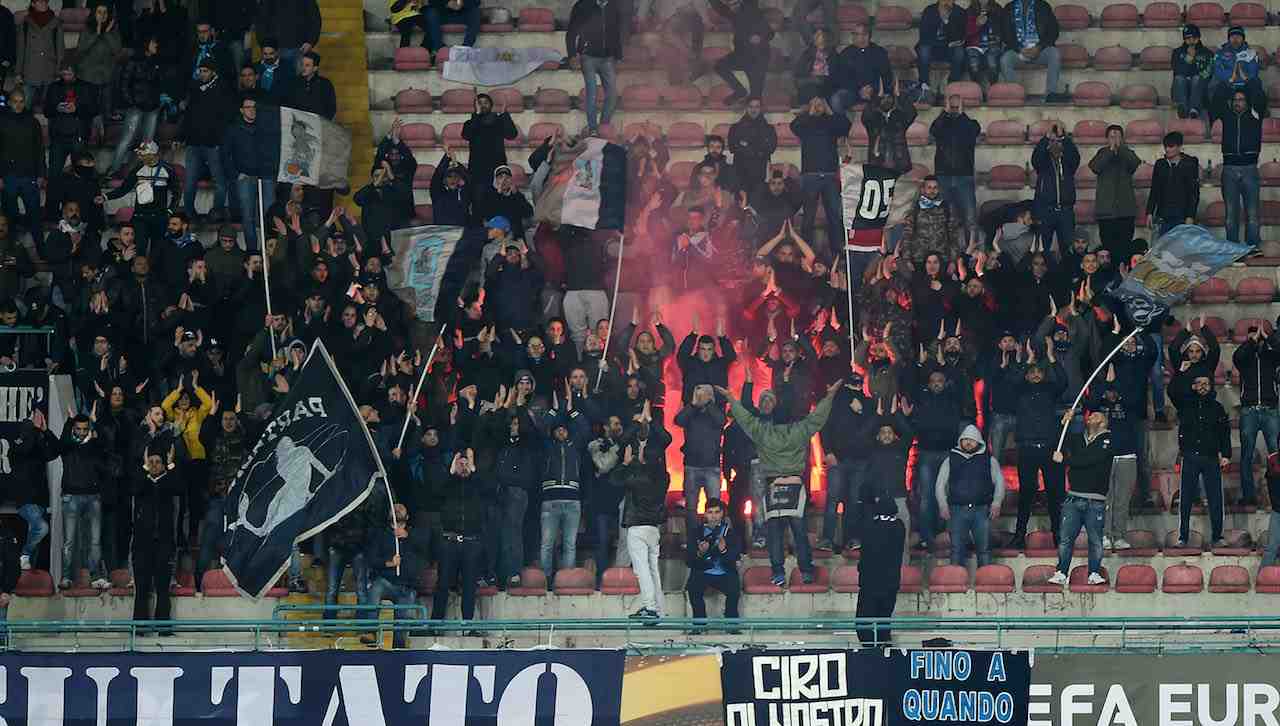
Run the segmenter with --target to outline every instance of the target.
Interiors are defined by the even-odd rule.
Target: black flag
[[[270,422],[239,471],[227,497],[229,523],[223,559],[225,572],[241,593],[257,599],[271,588],[288,566],[294,544],[320,532],[358,506],[378,484],[386,482],[386,475],[371,437],[352,398],[325,347],[317,340],[284,401],[278,405]]]

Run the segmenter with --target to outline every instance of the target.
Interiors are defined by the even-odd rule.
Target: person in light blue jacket
[[[1268,102],[1260,77],[1260,56],[1258,51],[1248,45],[1243,27],[1233,25],[1228,32],[1228,41],[1218,49],[1213,62],[1213,75],[1209,83],[1209,96],[1211,100],[1211,108],[1217,109],[1225,105],[1222,101],[1237,89],[1244,89],[1251,105],[1264,119],[1268,114],[1267,108]]]

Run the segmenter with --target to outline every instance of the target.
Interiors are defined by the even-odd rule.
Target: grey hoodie
[[[952,449],[951,453],[968,459],[987,452],[986,444],[979,430],[971,424],[965,427],[958,438],[956,447]],[[950,456],[942,462],[939,468],[936,484],[936,496],[942,510],[948,510],[948,488],[950,473]],[[991,475],[994,486],[994,492],[992,506],[999,507],[1004,497],[1006,486],[1002,471],[999,463],[995,457],[990,457],[990,464]],[[960,442],[965,439],[970,439],[978,442],[978,448],[971,453],[967,453],[960,448]]]

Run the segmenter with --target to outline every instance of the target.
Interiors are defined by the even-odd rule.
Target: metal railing
[[[1280,616],[1172,617],[1039,617],[1017,618],[979,617],[820,618],[658,619],[610,618],[602,619],[438,620],[404,617],[390,621],[368,618],[286,619],[290,615],[314,615],[332,611],[392,610],[395,614],[426,611],[424,605],[281,605],[275,607],[271,620],[59,621],[11,621],[0,624],[6,650],[30,649],[36,636],[75,637],[77,648],[137,649],[139,639],[158,634],[190,636],[184,647],[263,649],[305,649],[306,643],[287,636],[326,636],[340,639],[355,635],[374,635],[380,645],[386,634],[406,631],[415,636],[486,636],[489,648],[519,645],[555,645],[558,637],[580,644],[590,634],[636,653],[699,649],[714,645],[756,646],[789,645],[848,647],[858,644],[857,629],[870,630],[878,643],[886,630],[892,630],[895,645],[916,645],[940,638],[955,645],[1007,648],[1033,647],[1039,652],[1167,652],[1280,649]],[[227,640],[230,633],[250,636],[242,643]],[[66,641],[48,643],[50,648],[68,649]]]

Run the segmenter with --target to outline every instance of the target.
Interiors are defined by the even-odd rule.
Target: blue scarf
[[[270,65],[263,63],[259,64],[261,69],[259,81],[259,87],[267,91],[271,91],[274,80],[274,74],[279,67],[279,61],[274,65]]]
[[[942,199],[932,199],[922,195],[919,198],[919,208],[923,210],[933,209],[939,207],[942,203]]]
[[[205,43],[200,43],[197,48],[196,56],[194,61],[192,73],[192,78],[197,80],[200,64],[207,58],[211,58],[216,41],[212,41]]]
[[[1014,15],[1016,33],[1021,46],[1025,48],[1038,45],[1039,41],[1038,30],[1036,20],[1035,0],[1015,0],[1012,4]]]

